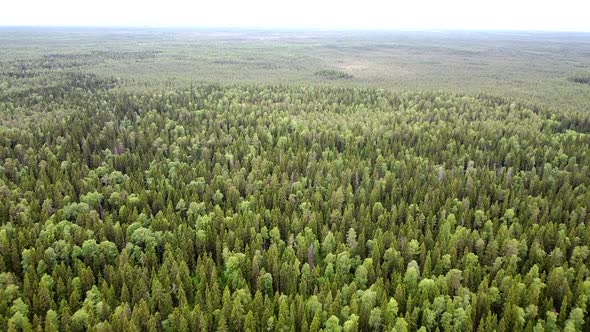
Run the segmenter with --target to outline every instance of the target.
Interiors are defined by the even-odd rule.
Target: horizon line
[[[61,25],[44,24],[34,25],[29,24],[17,25],[6,25],[0,24],[0,28],[14,28],[29,29],[33,28],[44,29],[58,28],[67,29],[128,29],[133,30],[150,29],[173,30],[225,30],[246,31],[250,30],[270,32],[275,31],[280,31],[284,32],[295,31],[324,32],[485,32],[522,33],[526,32],[531,33],[568,33],[589,34],[590,30],[579,30],[535,29],[505,28],[480,28],[424,27],[420,28],[402,27],[338,27],[340,26],[327,27],[319,26],[315,27],[311,26],[307,27],[285,26],[223,26],[173,25],[67,25],[69,24]]]

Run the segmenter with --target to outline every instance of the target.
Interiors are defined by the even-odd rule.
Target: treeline
[[[56,101],[54,92],[35,96],[35,120],[0,128],[0,330],[5,331],[380,331],[493,331],[588,330],[587,303],[590,292],[588,269],[590,229],[587,225],[590,202],[590,115],[554,112],[482,96],[477,98],[437,93],[392,93],[380,90],[274,86],[200,86],[189,89],[148,93],[109,91],[91,77],[82,77],[78,88],[67,92],[69,83],[63,83],[64,96]],[[2,120],[27,115],[30,97],[14,92],[0,94]]]
[[[585,84],[590,84],[590,72],[577,72],[572,74],[567,78],[571,81],[576,83]]]
[[[337,70],[331,69],[330,69],[326,69],[315,72],[315,75],[329,80],[335,80],[344,79],[344,80],[353,78],[353,75]]]

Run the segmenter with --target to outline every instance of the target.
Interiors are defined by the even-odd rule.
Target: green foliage
[[[334,315],[331,316],[326,320],[324,331],[327,332],[340,332],[342,331],[342,327],[340,326],[338,317]]]
[[[569,77],[568,75],[568,80],[569,80],[576,83],[585,84],[590,84],[590,72],[577,72],[573,74],[572,73]]]
[[[347,73],[340,71],[332,69],[322,69],[324,70],[316,71],[315,75],[328,80],[342,80],[351,79],[354,77],[353,76]]]
[[[285,331],[588,330],[587,303],[590,296],[588,207],[590,203],[590,119],[587,112],[552,109],[489,96],[470,96],[437,92],[402,92],[356,87],[264,85],[204,85],[158,89],[111,88],[118,80],[68,70],[121,61],[127,56],[141,64],[168,53],[120,51],[92,55],[57,55],[2,65],[15,67],[3,74],[0,100],[0,331],[155,331],[270,330]],[[43,72],[56,79],[44,85]]]
[[[62,210],[63,216],[66,220],[75,220],[78,216],[83,214],[89,211],[89,206],[87,203],[81,202],[83,203],[71,203],[63,208]]]

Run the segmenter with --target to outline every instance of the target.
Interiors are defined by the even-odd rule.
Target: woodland
[[[396,35],[310,36],[304,33],[219,33],[203,31],[0,30],[0,322],[2,331],[590,331],[588,315],[590,291],[590,134],[589,35],[576,36],[569,47],[560,44],[558,36],[466,36]],[[476,64],[481,68],[449,73],[441,68]],[[552,66],[544,52],[562,57],[559,65]]]

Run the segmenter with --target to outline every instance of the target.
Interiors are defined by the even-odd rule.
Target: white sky
[[[246,27],[269,28],[356,29],[400,29],[405,30],[456,29],[535,30],[558,31],[590,31],[590,0],[407,0],[403,1],[395,0],[288,0],[112,0],[3,0],[0,6],[0,25],[117,26],[189,27]]]

